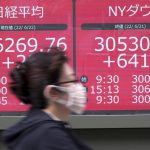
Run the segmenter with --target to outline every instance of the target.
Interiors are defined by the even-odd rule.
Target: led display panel
[[[18,99],[11,93],[8,87],[10,81],[9,76],[9,72],[11,68],[15,66],[15,62],[18,61],[24,62],[28,56],[35,52],[40,51],[49,51],[49,48],[53,46],[58,46],[62,48],[67,54],[71,61],[73,60],[72,51],[72,10],[72,1],[68,0],[48,0],[50,1],[44,0],[40,1],[36,0],[29,1],[29,0],[25,1],[21,0],[20,1],[16,0],[9,1],[1,1],[0,4],[0,64],[0,112],[26,111],[28,107],[21,103],[19,103]]]
[[[145,0],[141,1],[140,0],[136,1],[124,0],[126,1],[112,0],[101,0],[97,1],[89,0],[77,0],[76,3],[76,70],[81,82],[87,87],[88,95],[88,103],[87,110],[100,110],[98,111],[106,110],[150,110],[150,30],[150,26],[149,22],[150,16],[150,8],[149,1]]]
[[[18,100],[10,91],[8,87],[10,81],[8,73],[15,64],[16,61],[24,62],[29,55],[37,51],[48,51],[51,46],[61,46],[69,58],[70,62],[69,62],[74,68],[76,76],[85,87],[86,87],[88,100],[86,110],[87,112],[91,111],[92,112],[96,111],[100,112],[105,111],[143,111],[150,110],[150,22],[150,5],[148,0],[142,0],[133,1],[127,0],[123,1],[115,0],[58,0],[41,1],[35,0],[31,1],[15,0],[9,1],[1,1],[0,6],[0,79],[0,112],[20,112],[25,111],[29,108],[18,101]]]

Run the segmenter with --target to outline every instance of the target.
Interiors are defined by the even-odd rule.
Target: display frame
[[[150,128],[150,114],[143,114],[139,115],[137,114],[133,115],[129,114],[130,115],[71,115],[69,121],[71,125],[71,128],[76,129],[86,129],[111,128]],[[26,116],[0,116],[0,130],[4,130],[17,122],[25,117]]]
[[[95,110],[91,111],[84,111],[86,112],[82,115],[71,115],[70,120],[70,122],[72,126],[72,128],[118,128],[149,128],[150,126],[150,110],[102,110]],[[0,129],[5,129],[9,126],[15,123],[21,119],[25,117],[26,112],[21,112],[18,111],[14,112],[0,112]],[[75,20],[76,12],[76,5],[77,0],[72,0],[73,4],[73,15],[72,13],[73,19],[73,43],[76,43],[76,18]],[[75,58],[76,56],[76,51],[77,47],[76,44],[73,44],[73,54]],[[88,24],[82,24],[81,28],[86,31],[88,27],[89,30]],[[75,73],[77,69],[76,67],[76,62],[74,58],[73,63],[75,71]],[[108,27],[104,28],[107,30],[107,28],[110,29],[112,26],[110,27],[108,23],[104,25],[108,25]],[[120,24],[122,25],[123,23],[118,23],[117,22],[118,28]],[[97,25],[97,28],[103,28],[101,26]],[[149,24],[147,24],[147,29],[149,29]],[[115,25],[115,23],[113,28],[114,30]],[[115,30],[119,30],[121,31],[122,30],[118,29]]]

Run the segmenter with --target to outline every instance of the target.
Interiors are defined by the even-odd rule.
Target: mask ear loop
[[[50,85],[51,87],[56,89],[57,91],[62,92],[68,92],[67,88],[65,87],[54,85]]]

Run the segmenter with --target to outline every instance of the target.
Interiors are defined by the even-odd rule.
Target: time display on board
[[[91,89],[90,90],[92,95],[96,95],[96,98],[97,104],[106,103],[110,104],[113,103],[119,103],[119,95],[116,95],[120,93],[119,82],[119,76],[115,75],[114,76],[110,75],[107,75],[107,77],[103,77],[99,75],[97,75],[96,78],[97,84],[95,85],[91,85]],[[130,91],[132,94],[130,103],[134,104],[135,103],[140,103],[138,104],[146,103],[150,103],[150,94],[149,96],[150,90],[150,84],[149,86],[150,80],[150,75],[132,75],[132,85],[130,89]],[[107,101],[102,101],[106,99],[106,93],[108,98]],[[114,100],[112,96],[111,96],[112,94],[115,95],[114,98]],[[138,94],[140,95],[135,95]],[[144,94],[146,95],[143,95]]]

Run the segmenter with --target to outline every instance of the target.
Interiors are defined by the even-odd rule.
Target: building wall
[[[150,148],[150,130],[148,127],[147,129],[141,128],[138,129],[101,129],[79,130],[76,131],[81,137],[87,141],[87,143],[91,144],[92,147],[96,150],[149,150]]]

